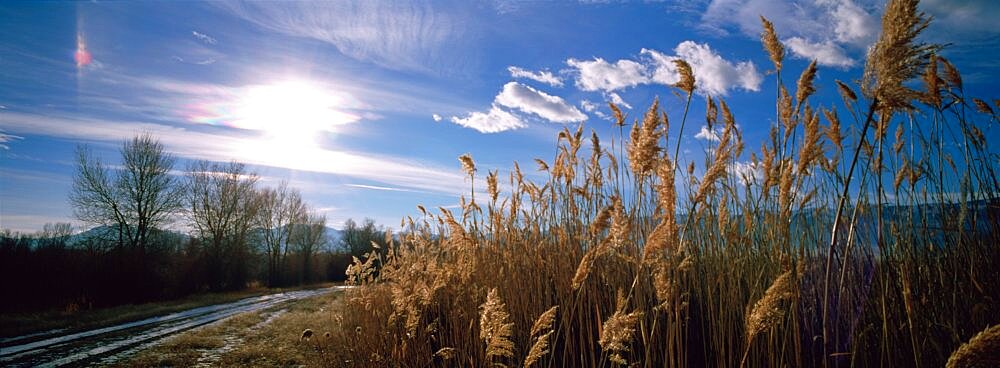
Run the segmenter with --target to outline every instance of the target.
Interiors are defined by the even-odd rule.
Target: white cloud
[[[853,59],[847,56],[842,48],[832,41],[827,41],[819,43],[813,43],[799,37],[792,37],[783,42],[795,55],[806,59],[815,60],[821,65],[845,68],[853,66],[855,62]]]
[[[495,102],[503,106],[520,110],[524,112],[534,114],[553,122],[577,122],[586,120],[587,116],[571,105],[567,104],[562,98],[547,94],[516,82],[508,82],[496,97]]]
[[[667,56],[656,50],[644,49],[640,52],[650,57],[654,66],[652,79],[657,83],[666,84],[676,83],[679,79],[675,66],[672,61],[678,58],[684,59],[691,65],[696,81],[696,90],[703,94],[714,95],[726,95],[730,89],[740,88],[749,91],[758,91],[763,78],[752,62],[746,61],[733,63],[724,59],[707,44],[701,44],[691,41],[683,41],[675,49],[676,56]]]
[[[624,107],[628,109],[632,109],[632,106],[623,100],[621,96],[619,94],[612,92],[610,92],[606,94],[606,98],[611,102],[619,106]]]
[[[439,122],[443,119],[441,115],[434,113],[433,115],[432,113],[432,118],[435,122]]]
[[[639,60],[622,59],[614,63],[610,63],[600,58],[588,61],[572,59],[567,60],[567,64],[575,69],[577,75],[576,86],[583,91],[602,91],[606,99],[629,108],[615,91],[644,84],[656,83],[671,86],[679,81],[679,76],[673,61],[679,58],[686,60],[691,66],[696,79],[697,91],[702,94],[715,95],[726,95],[729,91],[737,88],[749,91],[758,91],[763,78],[751,61],[727,61],[708,45],[691,41],[683,41],[676,46],[673,55],[650,49],[641,49],[640,54],[644,57]]]
[[[752,184],[759,184],[763,182],[764,174],[760,164],[755,164],[751,162],[734,162],[726,168],[730,175],[738,179],[737,182],[742,185],[745,185],[748,180]]]
[[[717,124],[714,128],[710,130],[707,125],[702,125],[698,133],[696,133],[695,138],[711,142],[720,142],[723,134],[724,128],[721,124]],[[735,128],[740,131],[740,124],[735,124]]]
[[[710,130],[707,125],[702,125],[700,130],[695,136],[695,138],[712,142],[717,142],[721,141],[721,131],[717,128],[713,130]]]
[[[192,31],[192,35],[196,38],[205,43],[213,45],[217,44],[217,40],[214,38],[205,34],[196,31]]]
[[[575,85],[583,91],[603,91],[607,92],[648,83],[646,67],[636,61],[624,59],[611,64],[600,57],[592,60],[579,60],[570,58],[566,63],[577,70],[578,77]]]
[[[832,12],[831,14],[835,23],[835,32],[837,41],[865,48],[874,41],[879,31],[879,24],[874,16],[865,11],[855,4],[849,1],[843,1]]]
[[[501,109],[494,104],[488,112],[473,112],[464,118],[460,118],[455,116],[451,117],[451,121],[461,126],[474,129],[482,133],[493,133],[522,128],[528,126],[519,117]]]
[[[516,66],[509,66],[508,70],[513,78],[526,78],[550,85],[556,87],[563,87],[563,81],[552,73],[548,71],[533,72]]]

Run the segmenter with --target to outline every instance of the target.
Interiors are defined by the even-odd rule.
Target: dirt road
[[[0,365],[19,367],[23,366],[40,367],[47,367],[101,364],[112,364],[119,359],[151,346],[171,335],[242,313],[258,311],[291,301],[345,289],[346,287],[339,286],[330,288],[287,292],[247,298],[231,303],[202,307],[128,323],[70,334],[61,334],[57,330],[47,334],[35,334],[5,339],[0,347]]]

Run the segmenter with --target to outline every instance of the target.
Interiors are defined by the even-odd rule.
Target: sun
[[[333,131],[336,126],[356,122],[360,117],[341,110],[344,104],[342,96],[331,92],[315,84],[301,81],[285,81],[277,83],[250,87],[242,95],[236,107],[234,125],[241,128],[262,131],[267,139],[289,140],[298,144],[307,144],[314,140],[317,134],[326,131]]]
[[[357,122],[361,117],[344,110],[348,102],[346,96],[320,84],[297,80],[287,80],[269,84],[251,86],[244,89],[235,102],[232,117],[228,125],[242,129],[258,131],[260,136],[241,150],[247,155],[275,163],[282,161],[308,159],[309,153],[318,149],[320,137],[324,134],[335,132],[338,126]]]

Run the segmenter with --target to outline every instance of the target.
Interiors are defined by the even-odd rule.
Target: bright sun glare
[[[284,81],[278,83],[249,87],[239,97],[235,107],[231,125],[239,128],[259,131],[263,135],[249,147],[241,149],[246,156],[256,157],[260,161],[276,163],[311,157],[305,153],[318,149],[318,140],[322,133],[335,131],[337,126],[355,122],[360,117],[341,110],[346,102],[344,97],[312,83],[301,81]]]

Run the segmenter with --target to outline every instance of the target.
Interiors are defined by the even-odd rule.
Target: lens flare
[[[74,57],[76,63],[77,69],[82,68],[88,65],[92,62],[92,57],[90,53],[87,49],[85,40],[82,33],[77,33],[77,46],[76,51]]]

